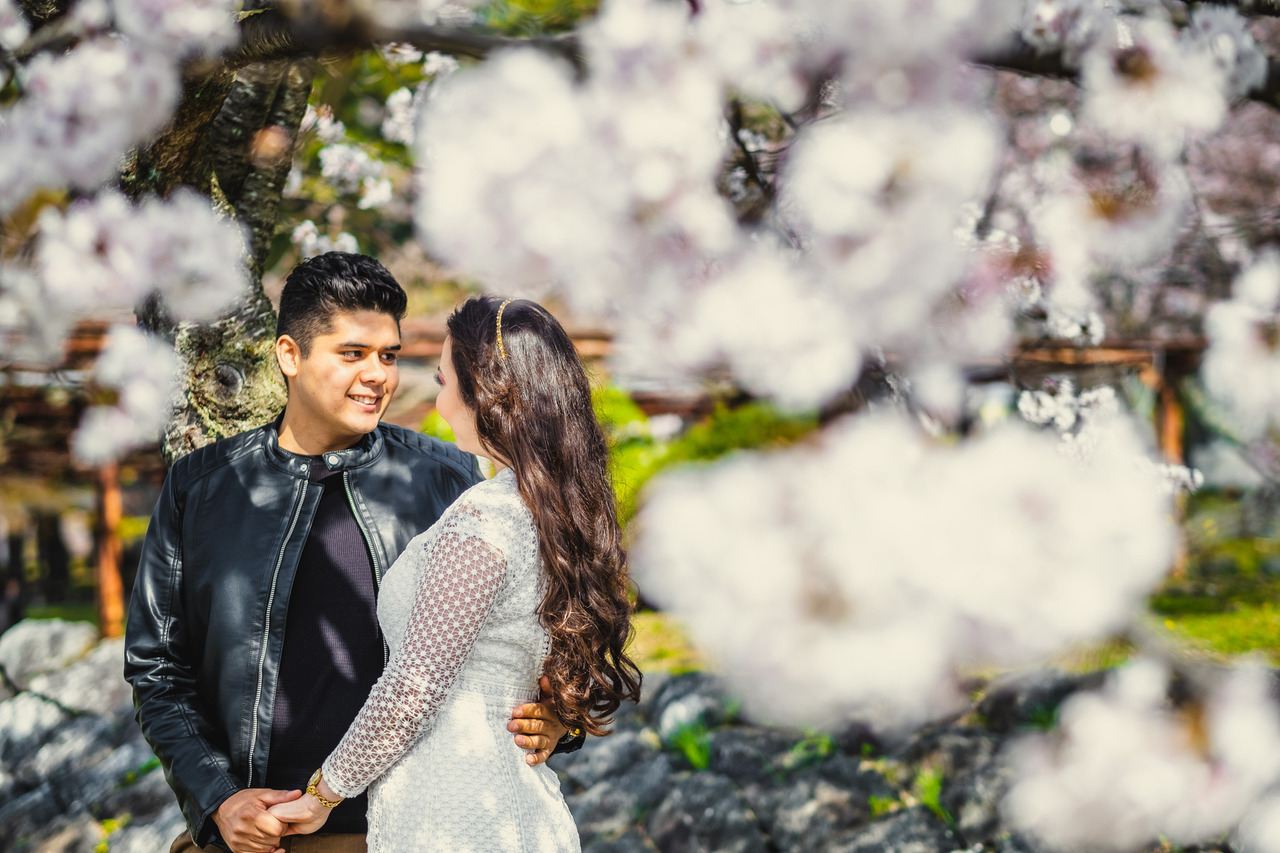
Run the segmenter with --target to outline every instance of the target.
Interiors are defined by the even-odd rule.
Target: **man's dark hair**
[[[299,263],[289,274],[281,295],[275,336],[289,335],[296,342],[303,357],[309,356],[312,343],[316,336],[329,333],[334,329],[333,316],[340,312],[372,310],[393,316],[398,324],[405,314],[408,299],[403,289],[386,268],[374,258],[360,254],[340,252],[328,252]]]

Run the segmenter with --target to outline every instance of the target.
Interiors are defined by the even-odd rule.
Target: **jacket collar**
[[[366,434],[353,446],[323,454],[322,458],[329,470],[342,470],[362,467],[376,460],[382,454],[384,445],[383,431],[380,427]],[[295,476],[304,478],[309,477],[311,457],[291,452],[279,446],[279,430],[283,417],[282,413],[275,421],[264,428],[264,442],[267,459],[276,467]]]

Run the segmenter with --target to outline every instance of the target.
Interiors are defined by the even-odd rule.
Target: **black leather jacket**
[[[205,446],[180,459],[169,472],[148,529],[130,606],[126,635],[125,677],[133,686],[136,714],[144,735],[162,763],[197,845],[220,842],[212,814],[228,796],[245,787],[261,787],[266,773],[276,685],[293,577],[324,488],[309,482],[309,461],[279,448],[275,424]],[[480,478],[475,458],[442,441],[384,423],[352,448],[324,455],[329,468],[341,470],[347,495],[370,552],[378,580],[412,538],[429,527],[460,493]]]

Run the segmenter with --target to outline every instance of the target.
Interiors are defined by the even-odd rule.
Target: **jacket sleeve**
[[[218,744],[225,742],[212,725],[197,694],[198,652],[192,642],[192,623],[183,606],[184,564],[181,543],[182,514],[176,482],[183,466],[179,463],[170,471],[150,521],[131,598],[125,644],[125,678],[132,685],[136,716],[144,736],[162,765],[196,843],[202,847],[219,839],[215,822],[209,819],[220,804],[244,785],[232,774],[230,758]]]

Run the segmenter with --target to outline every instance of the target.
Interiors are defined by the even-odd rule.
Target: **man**
[[[281,297],[275,351],[289,390],[285,410],[277,422],[194,451],[171,468],[150,523],[131,602],[126,638],[125,676],[133,686],[137,718],[179,800],[190,831],[175,842],[171,851],[226,848],[236,853],[263,853],[293,846],[286,825],[267,812],[272,804],[290,801],[340,739],[387,660],[376,618],[376,591],[382,575],[412,538],[429,527],[460,493],[480,478],[474,457],[436,439],[379,422],[398,385],[397,359],[406,294],[380,263],[366,256],[334,252],[301,263],[290,273]],[[337,806],[325,834],[298,843],[313,851],[363,851],[366,801],[362,796]],[[544,761],[566,731],[545,704],[518,707],[510,725],[516,743]]]

